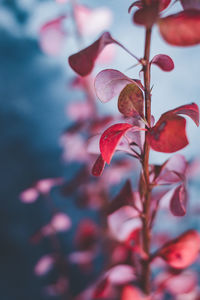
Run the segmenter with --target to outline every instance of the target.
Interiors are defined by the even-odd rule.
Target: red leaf
[[[100,141],[100,149],[103,159],[109,164],[116,149],[116,148],[124,134],[131,128],[134,127],[130,124],[126,123],[118,123],[120,124],[115,124],[108,128],[102,135]]]
[[[159,3],[153,3],[153,5],[144,7],[136,11],[133,17],[133,20],[135,24],[142,25],[148,28],[152,27],[155,22],[157,21],[159,12]]]
[[[109,164],[116,149],[120,141],[127,131],[132,128],[133,131],[145,130],[142,128],[140,128],[127,123],[117,123],[119,124],[115,124],[108,128],[102,135],[100,139],[100,149],[103,159]]]
[[[126,285],[123,289],[122,291],[121,300],[148,300],[148,299],[150,300],[150,297],[142,295],[142,293],[138,290],[140,289],[134,288],[136,287],[130,285]]]
[[[139,84],[119,71],[117,70],[111,69],[107,69],[102,71],[96,76],[94,85],[97,96],[102,102],[107,102],[120,93],[125,87],[127,85],[131,83],[135,84],[138,86]]]
[[[181,3],[184,9],[186,10],[191,9],[200,10],[200,1],[198,0],[181,0]]]
[[[84,219],[79,223],[75,238],[75,243],[78,249],[83,250],[88,250],[94,247],[98,239],[98,228],[97,226],[92,220],[88,219]]]
[[[170,209],[173,215],[178,216],[184,216],[186,213],[187,196],[187,192],[185,187],[182,183],[182,185],[180,185],[175,189],[170,202]]]
[[[182,117],[171,114],[172,115],[166,116],[162,116],[153,128],[151,128],[147,135],[150,145],[152,149],[159,152],[170,153],[175,152],[183,148],[188,145],[188,141],[185,130],[186,128],[186,120]]]
[[[92,169],[92,174],[93,176],[97,176],[97,177],[101,175],[103,171],[105,166],[105,162],[102,157],[102,155],[99,155]]]
[[[162,115],[168,115],[173,113],[174,114],[181,114],[189,116],[195,123],[198,127],[199,125],[199,109],[197,105],[198,104],[192,103],[190,104],[184,105],[176,108],[167,112],[164,114]]]
[[[155,56],[154,57],[151,62],[152,65],[152,63],[154,64],[161,68],[164,71],[168,71],[166,72],[173,70],[174,68],[174,63],[172,59],[167,55],[161,54]]]
[[[182,114],[189,116],[194,122],[199,127],[199,107],[194,103],[190,104],[181,106],[167,112],[162,115],[154,127],[149,130],[148,136],[151,147],[156,151],[168,153],[174,152],[179,150],[185,147],[188,143],[185,130],[186,125],[186,121],[181,117],[177,115]]]
[[[194,230],[189,230],[183,234],[179,237],[171,241],[170,241],[166,244],[159,250],[158,255],[162,257],[171,267],[178,269],[182,269],[187,267],[191,265],[197,258],[199,253],[200,247],[200,236],[198,232]]]
[[[161,34],[165,41],[172,45],[177,46],[189,46],[196,45],[200,43],[200,12],[196,10],[188,10],[163,18],[161,18],[158,23],[160,31]]]
[[[90,74],[93,69],[96,60],[98,56],[105,47],[106,46],[112,43],[115,43],[109,32],[106,32],[101,35],[99,39],[94,42],[93,44],[77,53],[69,57],[69,63],[72,69],[77,73],[82,76],[86,76]]]
[[[97,288],[96,286],[93,296],[92,300],[93,299],[101,299],[105,297],[106,297],[106,291],[109,285],[109,282],[107,277],[105,278],[98,283]]]
[[[138,85],[131,83],[132,84],[128,84],[121,92],[118,99],[118,107],[119,111],[125,116],[128,117],[139,116],[143,118],[144,104],[144,99],[143,94],[141,90],[138,86]]]

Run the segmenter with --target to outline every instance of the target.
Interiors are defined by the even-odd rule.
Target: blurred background
[[[0,300],[44,300],[53,298],[43,288],[49,284],[49,277],[45,276],[41,278],[35,274],[34,267],[41,256],[50,252],[51,246],[47,239],[36,245],[30,243],[30,238],[38,229],[49,221],[50,212],[45,201],[41,200],[25,205],[19,198],[20,193],[28,188],[35,182],[41,179],[65,177],[70,178],[78,168],[78,163],[69,164],[64,160],[61,136],[65,130],[72,123],[67,113],[67,107],[68,103],[79,98],[82,91],[73,90],[69,85],[75,75],[68,65],[68,56],[94,41],[103,30],[109,30],[113,36],[139,57],[143,57],[144,32],[142,28],[133,25],[131,17],[127,12],[132,0],[80,0],[78,4],[87,5],[92,9],[105,8],[109,11],[109,17],[103,28],[96,32],[77,38],[77,34],[72,17],[72,8],[70,2],[50,0],[0,0],[0,130],[1,134],[0,145],[0,164],[1,174],[0,187],[1,191],[0,230],[1,243],[0,250]],[[157,28],[154,29],[151,55],[162,53],[170,55],[176,64],[173,72],[167,74],[154,66],[152,73],[153,93],[153,113],[156,119],[165,111],[180,105],[192,102],[200,103],[200,69],[199,58],[200,46],[185,48],[177,48],[168,46],[160,37]],[[55,206],[70,216],[72,223],[72,229],[66,233],[61,233],[61,245],[66,256],[71,251],[74,232],[82,218],[86,216],[93,220],[97,218],[96,211],[85,208],[81,210],[76,208],[73,202],[73,195],[68,198],[63,196],[55,189],[52,197]],[[116,48],[112,59],[99,63],[94,72],[94,76],[103,68],[115,68],[134,78],[138,76],[139,67],[125,71],[134,64],[131,57],[120,49]],[[42,27],[48,22],[61,16],[67,16],[62,25],[63,34],[61,42],[58,36],[56,41],[61,43],[60,47],[51,49],[47,41],[42,40]],[[95,270],[86,279],[76,267],[69,267],[72,292],[75,294],[82,290],[91,279],[99,273],[102,259],[101,254],[97,260]],[[186,155],[187,159],[200,158],[199,150],[200,142],[198,129],[189,120],[188,125],[188,134],[191,144],[181,152]],[[106,105],[99,104],[97,99],[97,104],[101,113],[118,113],[114,100]],[[162,163],[169,156],[152,152],[152,162]],[[192,198],[198,200],[199,188],[197,183],[193,185]],[[192,227],[199,227],[198,219],[193,219]],[[180,9],[178,5],[170,8],[171,12]],[[54,299],[62,299],[55,292]],[[55,274],[49,276],[54,279]]]

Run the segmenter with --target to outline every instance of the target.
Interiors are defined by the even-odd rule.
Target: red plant
[[[150,150],[167,153],[172,153],[184,148],[188,145],[185,116],[189,116],[199,127],[199,109],[195,103],[184,105],[163,113],[154,126],[151,111],[151,68],[154,63],[164,71],[171,71],[174,67],[173,61],[168,55],[160,54],[150,59],[151,38],[153,26],[157,25],[161,35],[165,41],[172,45],[185,47],[200,44],[200,14],[198,1],[181,1],[184,10],[176,14],[162,17],[162,13],[170,4],[171,0],[141,0],[133,3],[129,9],[129,14],[135,7],[136,10],[133,15],[133,23],[143,26],[145,30],[145,38],[144,55],[140,60],[107,32],[103,33],[92,45],[69,57],[69,64],[78,75],[85,77],[91,73],[98,57],[105,47],[110,44],[115,44],[121,47],[130,54],[140,64],[143,75],[143,80],[129,78],[117,70],[108,69],[101,72],[96,76],[95,83],[96,94],[102,102],[107,102],[117,95],[118,99],[118,108],[125,121],[113,124],[104,131],[99,138],[99,155],[92,169],[92,174],[100,177],[106,164],[110,164],[112,157],[117,150],[128,152],[130,156],[139,160],[141,167],[140,179],[137,193],[132,191],[130,182],[125,185],[119,195],[112,201],[106,203],[107,218],[109,231],[116,243],[113,247],[110,262],[111,267],[100,279],[89,296],[82,295],[82,299],[164,299],[164,287],[176,295],[176,289],[173,290],[170,280],[179,276],[184,280],[184,270],[196,260],[200,249],[200,234],[194,230],[187,231],[175,239],[169,241],[153,253],[151,246],[154,234],[152,228],[163,196],[170,204],[171,213],[177,216],[185,216],[188,196],[186,185],[186,174],[187,164],[183,156],[176,155],[161,165],[150,165],[149,160]],[[152,282],[152,270],[160,256],[168,266],[169,272],[162,282]],[[167,184],[167,189],[161,190],[157,188]],[[119,251],[119,257],[115,256],[115,251]],[[192,300],[198,298],[197,292]],[[118,266],[118,275],[115,273]]]

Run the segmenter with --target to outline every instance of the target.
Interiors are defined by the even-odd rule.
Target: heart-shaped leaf
[[[118,99],[118,108],[121,113],[126,117],[141,116],[143,119],[144,103],[144,99],[143,94],[140,88],[135,84],[131,83],[132,84],[128,84],[121,92]]]
[[[172,45],[177,46],[189,46],[196,45],[200,43],[200,12],[196,10],[188,10],[163,18],[161,18],[158,23],[160,32],[165,41]]]

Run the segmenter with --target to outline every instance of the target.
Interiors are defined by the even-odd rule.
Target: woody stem
[[[143,202],[143,224],[142,231],[143,245],[143,249],[147,257],[148,258],[150,255],[150,242],[151,238],[150,227],[150,204],[151,190],[149,178],[149,159],[150,147],[147,138],[147,131],[145,134],[145,139],[142,165],[143,165],[143,197],[144,201]],[[146,31],[145,41],[144,62],[143,70],[144,76],[145,105],[145,116],[147,121],[150,126],[151,123],[151,100],[150,77],[150,60],[149,62],[150,54],[150,49],[152,28],[147,28]],[[143,289],[146,294],[150,294],[150,279],[151,273],[149,260],[145,258],[142,263],[142,283]]]

